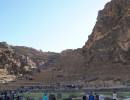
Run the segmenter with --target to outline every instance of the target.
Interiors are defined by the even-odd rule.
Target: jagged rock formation
[[[6,82],[14,80],[14,79],[22,76],[26,74],[33,74],[34,69],[44,68],[48,66],[46,64],[54,62],[52,61],[54,60],[50,61],[50,60],[53,56],[53,55],[57,53],[55,53],[47,52],[49,53],[45,52],[39,51],[35,49],[27,47],[17,46],[13,46],[9,45],[5,42],[1,42],[0,45],[0,71],[1,69],[0,78],[0,83],[6,83]],[[10,76],[11,74],[13,76]],[[7,79],[8,77],[8,81]],[[10,80],[9,78],[10,77]]]
[[[40,76],[44,76],[44,79],[43,78],[39,78],[39,80],[41,79],[45,80],[43,81],[45,82],[52,83],[56,83],[59,82],[57,83],[61,82],[60,83],[64,82],[68,82],[72,81],[70,82],[80,81],[78,80],[82,81],[84,77],[83,77],[85,74],[85,70],[86,68],[84,66],[84,62],[83,58],[84,59],[82,55],[82,51],[81,49],[73,50],[68,49],[70,50],[65,50],[60,53],[59,60],[58,60],[54,63],[52,63],[49,67],[49,68],[42,72],[41,73],[42,75]],[[37,77],[36,79],[38,79]]]
[[[94,27],[92,34],[89,37],[89,38],[84,47],[86,51],[86,55],[88,60],[88,64],[91,63],[95,63],[99,64],[104,62],[121,63],[126,63],[126,64],[130,62],[129,50],[130,48],[130,27],[129,23],[130,15],[129,17],[130,11],[130,1],[128,0],[112,0],[112,1],[106,4],[104,9],[100,11],[99,11],[96,24]]]
[[[44,52],[41,50],[39,50],[39,51],[33,48],[26,47],[22,46],[13,46],[14,52],[17,54],[15,55],[20,55],[24,56],[24,59],[25,57],[27,61],[23,62],[22,63],[22,64],[27,63],[25,64],[32,64],[27,66],[30,66],[32,68],[39,68],[43,69],[47,67],[49,64],[53,63],[55,58],[58,58],[56,57],[60,54],[52,52]],[[27,62],[28,60],[28,63]]]
[[[107,77],[111,77],[114,79],[119,78],[123,80],[125,80],[129,79],[129,74],[128,70],[130,70],[128,66],[129,66],[130,62],[130,19],[130,0],[112,0],[112,1],[106,4],[104,8],[104,9],[99,11],[96,24],[94,27],[92,34],[90,35],[88,40],[83,48],[83,53],[86,58],[86,66],[91,67],[89,70],[90,71],[94,71],[93,72],[94,75],[94,73],[99,76],[102,77],[106,76]],[[95,71],[92,70],[97,70]],[[111,76],[110,74],[111,72]]]
[[[41,68],[41,66],[37,68],[40,68],[40,72],[34,72],[32,76],[33,80],[25,80],[27,79],[23,77],[23,78],[14,82],[11,82],[7,84],[2,86],[2,88],[6,89],[11,88],[16,88],[16,86],[29,85],[46,85],[59,83],[64,84],[84,84],[85,81],[84,80],[86,71],[86,67],[84,65],[84,57],[82,55],[82,49],[78,49],[74,50],[65,50],[60,53],[61,54],[53,53],[47,53],[47,61]],[[18,49],[19,53],[21,52]],[[14,85],[15,83],[15,87]],[[30,58],[31,60],[31,57]]]

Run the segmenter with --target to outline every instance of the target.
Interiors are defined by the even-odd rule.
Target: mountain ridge
[[[64,84],[81,84],[85,85],[89,82],[94,82],[96,83],[112,81],[114,82],[117,81],[121,83],[128,82],[130,79],[130,72],[129,74],[130,66],[130,33],[130,0],[111,0],[111,1],[107,3],[104,7],[104,9],[99,11],[98,13],[97,20],[92,32],[84,46],[82,48],[71,50],[70,49],[62,51],[61,53],[45,53],[41,51],[37,51],[33,49],[26,47],[19,47],[19,46],[11,48],[10,50],[15,50],[15,54],[17,54],[19,59],[20,54],[25,56],[25,57],[21,57],[24,59],[24,65],[29,66],[27,65],[33,64],[30,66],[41,66],[37,68],[42,72],[37,72],[32,75],[33,79],[30,83],[36,82],[47,84],[63,83]],[[27,84],[28,80],[27,82],[24,78],[23,81]],[[26,57],[29,58],[25,60]]]

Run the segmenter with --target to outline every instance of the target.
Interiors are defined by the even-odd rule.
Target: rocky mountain
[[[86,43],[83,47],[83,48],[75,50],[70,50],[64,51],[60,53],[60,61],[55,64],[52,64],[53,67],[49,67],[53,69],[47,69],[49,70],[47,71],[52,71],[51,75],[46,73],[46,76],[50,77],[46,79],[48,79],[48,80],[55,76],[54,80],[61,81],[59,80],[65,81],[69,80],[69,78],[74,81],[78,80],[86,82],[93,81],[99,81],[120,80],[120,82],[125,82],[129,80],[130,79],[129,75],[130,65],[129,67],[130,61],[130,23],[130,0],[111,0],[111,2],[109,2],[105,5],[103,10],[98,11],[97,21],[93,29],[92,33],[89,37],[87,42]],[[61,70],[62,74],[59,74]],[[56,72],[53,75],[52,73]],[[56,74],[58,77],[57,79]],[[57,75],[58,72],[59,75]],[[53,70],[54,69],[57,71]]]
[[[21,75],[27,74],[32,72],[32,69],[36,69],[40,71],[40,72],[33,71],[33,76],[32,74],[33,79],[31,82],[26,80],[20,81],[19,80],[19,84],[23,84],[21,83],[28,84],[51,84],[55,83],[70,84],[85,84],[88,82],[100,82],[111,81],[111,80],[115,81],[126,82],[130,80],[130,72],[129,74],[130,68],[130,0],[111,0],[111,2],[108,2],[104,7],[104,9],[99,11],[98,14],[97,20],[92,32],[84,46],[81,48],[73,50],[69,49],[68,50],[64,50],[60,53],[46,52],[39,51],[32,48],[27,47],[15,46],[11,46],[6,43],[0,43],[0,72],[3,68],[6,74],[12,75],[12,79]]]
[[[88,72],[94,71],[92,73],[98,76],[102,79],[107,79],[108,77],[114,79],[119,79],[123,81],[129,80],[130,60],[130,0],[111,0],[111,2],[109,2],[105,5],[104,9],[99,11],[98,14],[97,21],[93,29],[92,34],[87,38],[89,38],[84,47],[83,48],[83,53],[86,58],[86,66],[90,67],[89,68]]]
[[[49,80],[52,75],[53,77],[62,70],[62,75],[61,73],[57,79],[57,77],[53,78],[58,81],[60,80],[65,81],[65,79],[71,81],[72,79],[75,84],[77,80],[78,80],[86,82],[94,81],[98,82],[103,81],[111,81],[109,80],[115,81],[126,82],[130,80],[130,72],[129,74],[130,68],[130,18],[130,0],[111,0],[111,2],[108,2],[104,7],[104,9],[99,11],[98,14],[96,23],[91,34],[88,38],[88,40],[85,44],[82,49],[64,51],[60,53],[61,58],[60,62],[59,62],[54,65],[53,64],[53,69],[57,70],[60,69],[60,71],[52,71],[53,73],[56,72],[55,74],[47,75],[48,71],[45,76],[51,76],[47,79]],[[58,69],[57,66],[61,66]]]
[[[40,73],[40,76],[42,77],[37,78],[36,79],[34,75],[34,80],[40,81],[41,80],[45,80],[42,82],[50,84],[55,83],[66,83],[70,82],[72,83],[76,81],[81,81],[82,83],[84,77],[83,77],[85,74],[85,70],[86,68],[84,66],[84,59],[83,61],[84,57],[82,55],[82,51],[81,49],[77,49],[73,50],[70,49],[66,50],[65,50],[60,53],[59,60],[56,60],[54,64],[53,62],[47,69]]]
[[[52,63],[53,62],[52,57],[55,57],[53,56],[58,55],[57,53],[47,52],[42,52],[41,50],[39,51],[35,49],[27,47],[19,46],[14,46],[10,45],[5,42],[0,42],[0,72],[1,70],[0,77],[0,83],[5,83],[9,81],[11,81],[15,79],[25,75],[26,74],[33,74],[33,71],[37,71],[39,69],[43,69],[47,67],[48,65],[48,63]]]

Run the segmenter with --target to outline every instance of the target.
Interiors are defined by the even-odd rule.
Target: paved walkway
[[[126,100],[130,100],[130,98],[126,98],[128,99],[123,99]]]
[[[72,98],[72,100],[82,100],[82,97],[78,97],[76,98]]]

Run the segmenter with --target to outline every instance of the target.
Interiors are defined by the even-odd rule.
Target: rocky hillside
[[[3,89],[15,88],[24,85],[26,86],[31,85],[47,85],[59,83],[64,84],[62,85],[69,84],[73,84],[80,85],[85,84],[85,81],[84,81],[86,73],[86,67],[84,65],[84,56],[82,54],[82,49],[76,49],[74,50],[68,49],[63,51],[59,54],[54,53],[47,57],[47,63],[42,66],[43,67],[37,67],[40,68],[40,71],[34,71],[32,76],[31,74],[32,80],[29,80],[23,77],[21,79],[14,82],[9,82],[9,83],[2,86],[2,90]],[[14,85],[15,83],[15,87]]]
[[[25,75],[26,74],[32,74],[39,69],[43,69],[47,67],[48,65],[48,63],[53,63],[53,60],[51,60],[55,55],[59,55],[56,53],[46,52],[42,52],[41,50],[39,51],[35,49],[27,47],[17,46],[12,46],[8,44],[5,42],[0,42],[0,72],[1,70],[0,77],[0,83],[5,83],[9,81],[11,81],[15,79]]]
[[[83,48],[83,53],[86,58],[86,66],[90,67],[89,68],[88,73],[92,71],[93,73],[101,78],[105,78],[106,79],[109,77],[113,79],[118,79],[118,78],[122,80],[129,80],[130,60],[130,0],[111,0],[111,2],[107,3],[104,8],[104,9],[99,11],[98,14],[97,21],[94,27],[91,35],[90,35],[88,40]]]
[[[117,80],[121,82],[125,82],[130,80],[130,72],[129,74],[130,68],[130,0],[111,0],[111,2],[108,2],[104,7],[104,9],[99,11],[98,14],[97,21],[93,29],[92,33],[89,37],[88,40],[83,47],[83,48],[72,50],[65,50],[58,54],[59,53],[45,52],[39,51],[32,48],[17,46],[11,46],[5,43],[0,43],[0,72],[3,68],[6,74],[12,75],[12,79],[21,75],[27,74],[31,72],[33,68],[37,68],[40,72],[40,73],[35,72],[32,76],[34,80],[29,83],[32,84],[31,82],[37,82],[40,84],[45,83],[50,84],[59,82],[65,84],[65,82],[68,83],[73,83],[82,84],[87,82],[96,81],[107,81],[112,80],[116,81]],[[27,83],[25,79],[24,84]]]
[[[85,70],[86,68],[84,66],[84,62],[83,58],[84,59],[82,55],[82,50],[80,49],[74,50],[68,49],[70,50],[65,50],[60,53],[59,60],[55,61],[55,63],[52,63],[47,69],[40,73],[41,74],[41,78],[38,78],[40,79],[34,77],[34,79],[39,80],[43,79],[45,81],[43,82],[54,83],[58,83],[56,82],[60,83],[58,82],[62,83],[63,81],[63,83],[79,81],[83,81],[84,76],[83,78],[84,74],[85,76]]]
[[[70,50],[64,51],[60,53],[60,61],[54,64],[51,65],[54,66],[45,71],[47,80],[53,79],[56,83],[56,79],[58,81],[62,80],[62,82],[67,81],[72,81],[76,82],[76,80],[85,81],[83,82],[96,81],[107,81],[112,80],[117,81],[115,80],[120,80],[120,82],[125,82],[130,80],[130,72],[129,74],[130,66],[130,23],[130,0],[111,0],[111,2],[109,2],[105,5],[103,10],[98,11],[97,21],[94,27],[92,32],[83,48],[75,50]],[[49,73],[47,72],[51,72],[51,74]]]

